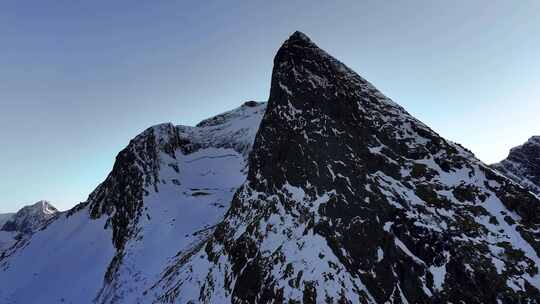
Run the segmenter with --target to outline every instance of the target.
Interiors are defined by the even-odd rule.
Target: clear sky
[[[509,149],[540,132],[540,1],[165,1],[8,1],[0,1],[0,212],[15,211],[23,205],[45,198],[64,210],[85,199],[110,171],[116,154],[136,135],[150,125],[170,121],[176,124],[193,125],[204,118],[234,108],[246,100],[267,100],[273,56],[283,41],[295,30],[302,30],[320,46],[352,68],[443,136],[462,144],[488,164],[505,158]]]

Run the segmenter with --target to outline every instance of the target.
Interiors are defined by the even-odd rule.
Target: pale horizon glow
[[[84,3],[45,1],[25,5],[15,0],[0,3],[0,34],[3,40],[0,49],[0,122],[2,148],[0,152],[0,213],[17,211],[23,206],[43,199],[51,202],[59,209],[66,210],[83,201],[107,175],[111,169],[116,155],[136,135],[151,125],[166,122],[188,125],[236,107],[247,100],[265,101],[268,96],[273,56],[283,41],[296,29],[306,33],[314,42],[371,82],[384,93],[443,137],[461,144],[486,163],[498,162],[507,156],[509,149],[540,133],[537,115],[540,111],[540,20],[536,16],[540,8],[539,1],[456,1],[444,4],[431,1],[395,1],[390,4],[377,1],[360,1],[293,3],[289,1],[255,2],[206,1],[201,3],[94,1]]]

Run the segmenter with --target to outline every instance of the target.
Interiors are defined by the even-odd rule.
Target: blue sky
[[[170,121],[176,124],[192,125],[205,118],[238,106],[245,100],[265,100],[268,96],[273,57],[282,42],[296,29],[305,32],[320,46],[352,68],[440,134],[469,148],[481,159],[489,163],[503,159],[511,147],[540,132],[537,116],[540,111],[540,26],[538,1],[454,1],[450,2],[426,1],[283,1],[2,1],[0,5],[0,140],[0,212],[14,211],[23,205],[46,198],[62,209],[67,209],[86,198],[110,171],[116,154],[136,135],[150,125]]]

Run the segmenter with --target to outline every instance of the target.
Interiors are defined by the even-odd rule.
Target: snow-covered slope
[[[540,136],[533,136],[524,144],[511,149],[508,157],[499,163],[492,165],[493,167],[501,172],[524,187],[538,195],[540,195]]]
[[[4,249],[11,245],[12,243],[16,241],[16,236],[19,235],[15,232],[8,231],[4,231],[0,230],[0,253]]]
[[[103,183],[89,196],[88,201],[61,215],[45,229],[37,232],[30,238],[23,239],[4,253],[0,260],[0,282],[9,282],[0,287],[0,303],[131,303],[138,303],[144,291],[156,281],[167,264],[178,254],[191,248],[210,233],[228,208],[235,190],[245,181],[247,158],[266,105],[254,102],[247,102],[239,108],[204,121],[196,127],[176,126],[164,124],[151,127],[132,140],[118,156],[112,171]]]
[[[540,276],[538,272],[540,248],[540,203],[536,197],[486,166],[465,149],[442,138],[381,93],[365,80],[320,49],[303,34],[296,31],[282,46],[275,57],[270,97],[250,159],[248,178],[233,198],[230,209],[211,237],[190,251],[177,257],[164,274],[162,279],[148,294],[148,302],[173,303],[512,303],[540,303]]]
[[[102,285],[104,274],[110,261],[114,255],[114,248],[111,242],[111,231],[103,228],[106,222],[106,218],[93,220],[85,210],[73,214],[63,213],[44,230],[35,232],[32,236],[20,239],[15,244],[0,255],[0,303],[90,303]]]

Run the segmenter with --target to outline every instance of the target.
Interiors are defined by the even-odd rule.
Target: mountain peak
[[[31,205],[30,204],[31,209],[38,211],[40,211],[44,214],[54,214],[58,212],[57,208],[54,207],[49,201],[45,200],[41,200]]]
[[[334,99],[337,100],[335,106],[344,106],[348,103],[356,102],[342,97],[349,96],[357,101],[361,95],[375,97],[367,99],[382,105],[402,108],[383,95],[370,83],[344,64],[319,47],[306,35],[297,31],[290,36],[283,44],[274,58],[271,89],[268,106],[270,110],[278,104],[285,106],[289,104],[296,108],[300,106],[296,103],[300,100],[307,100],[309,106],[315,106],[315,101]]]
[[[523,144],[515,147],[510,150],[508,157],[499,163],[492,166],[522,186],[540,196],[540,136],[532,136]]]
[[[522,150],[524,149],[537,148],[535,147],[540,146],[540,136],[536,135],[534,136],[532,136],[524,143],[511,149],[510,153],[510,157],[512,153],[523,151]]]
[[[46,200],[40,200],[36,202],[25,206],[18,211],[17,214],[22,213],[29,213],[36,214],[41,213],[47,215],[49,215],[54,214],[59,212],[57,208],[52,205],[52,203]]]
[[[298,31],[295,31],[287,40],[285,43],[286,45],[301,44],[306,44],[316,46],[307,35],[302,32]]]
[[[296,57],[297,59],[302,57],[310,53],[322,51],[308,36],[301,32],[295,31],[289,38],[283,42],[274,59],[274,71],[276,70],[276,66],[278,67],[288,65],[294,65],[302,63],[302,61],[290,61]]]
[[[536,135],[537,136],[533,136],[529,138],[528,143],[533,143],[539,145],[540,145],[540,136]]]
[[[515,160],[534,157],[536,162],[540,157],[540,136],[532,136],[523,144],[515,147],[511,149],[509,154],[508,159]],[[532,159],[527,160],[532,162]]]
[[[38,229],[47,224],[50,220],[56,216],[59,212],[49,201],[41,200],[33,204],[25,206],[22,208],[7,221],[5,223],[0,229],[0,230],[11,231],[16,231],[26,233],[30,233]]]
[[[271,168],[271,164],[276,164],[293,162],[299,164],[296,158],[302,159],[304,151],[296,151],[294,157],[273,153],[269,150],[282,149],[274,147],[283,145],[283,149],[292,151],[293,143],[299,146],[309,146],[309,142],[325,142],[334,137],[336,131],[347,135],[356,132],[354,125],[360,125],[362,117],[367,116],[381,125],[390,118],[395,119],[398,127],[404,121],[410,122],[420,129],[427,129],[421,133],[431,136],[431,131],[382,94],[371,84],[341,62],[320,48],[301,32],[295,32],[278,51],[274,59],[271,87],[267,110],[258,135],[269,145],[255,145],[254,150],[260,149],[253,157],[253,162],[250,167],[250,176],[255,180],[254,176],[269,176],[269,186],[276,182],[279,187],[287,180],[293,185],[297,185],[306,178],[305,172],[294,177],[281,168],[276,169],[284,174],[271,173],[277,168]],[[321,172],[327,188],[331,185],[327,182],[332,178],[330,172]],[[329,155],[322,152],[317,158],[322,163],[326,162]],[[376,145],[377,139],[367,138],[365,143]],[[364,125],[365,129],[360,133],[367,136],[368,126]],[[290,126],[289,135],[282,131]],[[375,134],[376,127],[368,132]],[[272,156],[277,158],[272,160],[266,156]],[[312,165],[306,164],[305,169]],[[310,139],[308,133],[313,133]],[[304,170],[300,168],[296,172]]]

